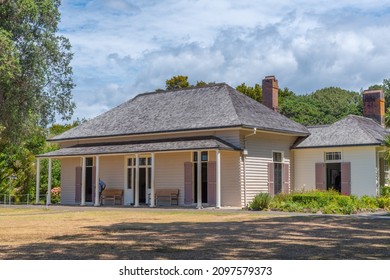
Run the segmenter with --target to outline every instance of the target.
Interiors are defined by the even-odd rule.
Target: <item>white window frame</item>
[[[272,162],[275,163],[284,163],[285,161],[284,153],[283,151],[273,150],[272,151],[272,155],[271,159],[272,157]],[[281,157],[281,161],[279,162],[274,161],[274,153],[280,153],[282,158]]]
[[[342,162],[342,159],[343,155],[341,151],[327,151],[329,152],[324,152],[324,162]],[[332,155],[333,159],[327,159],[328,154],[329,155]],[[334,158],[336,158],[335,155],[338,154],[341,156],[337,159]]]

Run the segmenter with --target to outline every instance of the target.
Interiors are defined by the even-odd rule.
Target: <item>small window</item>
[[[280,152],[273,152],[273,162],[279,162],[279,163],[283,161],[282,153]]]
[[[149,166],[151,166],[152,160],[152,159],[150,156],[147,160]]]
[[[135,159],[133,158],[129,158],[128,161],[128,166],[134,166],[135,164]]]
[[[92,167],[93,165],[93,158],[89,157],[90,158],[86,158],[86,166],[88,167]]]
[[[139,158],[139,165],[141,166],[145,166],[146,164],[146,158]]]
[[[325,161],[337,161],[341,160],[341,152],[325,152]]]
[[[208,161],[208,152],[206,151],[202,152],[201,153],[201,161]]]
[[[208,151],[202,151],[201,154],[201,161],[203,162],[207,162],[208,160]],[[198,154],[199,153],[195,152],[193,154],[193,161],[196,162],[198,161]]]

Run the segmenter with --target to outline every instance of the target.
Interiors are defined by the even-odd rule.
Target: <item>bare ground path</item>
[[[38,207],[20,208],[0,208],[0,259],[390,259],[390,216],[373,214],[367,215],[338,216],[251,212],[236,210],[153,209],[117,208],[68,207],[60,206],[47,209]]]

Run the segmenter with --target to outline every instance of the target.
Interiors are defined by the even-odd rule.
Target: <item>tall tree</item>
[[[46,127],[59,116],[66,120],[70,118],[75,107],[71,92],[74,86],[72,79],[72,70],[70,63],[72,58],[71,47],[67,38],[57,35],[60,14],[58,10],[61,0],[12,0],[0,2],[0,191],[9,186],[8,182],[11,175],[16,175],[16,180],[12,181],[15,186],[16,192],[27,193],[33,192],[34,178],[35,174],[34,165],[34,155],[43,151],[45,147]]]
[[[44,127],[55,120],[57,113],[64,119],[69,119],[73,112],[75,105],[72,101],[71,91],[74,86],[72,79],[72,71],[70,64],[72,57],[70,42],[65,37],[56,35],[60,18],[59,8],[60,0],[19,0],[17,1],[7,1],[0,5],[0,48],[6,52],[1,51],[0,60],[9,62],[1,71],[6,74],[0,81],[0,123],[3,127],[2,138],[14,143],[19,143],[29,136],[30,127],[38,125]]]

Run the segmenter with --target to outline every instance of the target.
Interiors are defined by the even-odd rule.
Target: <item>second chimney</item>
[[[384,91],[382,90],[365,90],[363,94],[363,114],[364,116],[372,119],[379,123],[381,126],[385,126],[385,104]]]
[[[262,99],[263,99],[262,103],[269,108],[277,112],[278,110],[278,82],[275,77],[276,76],[266,76],[262,81]]]

